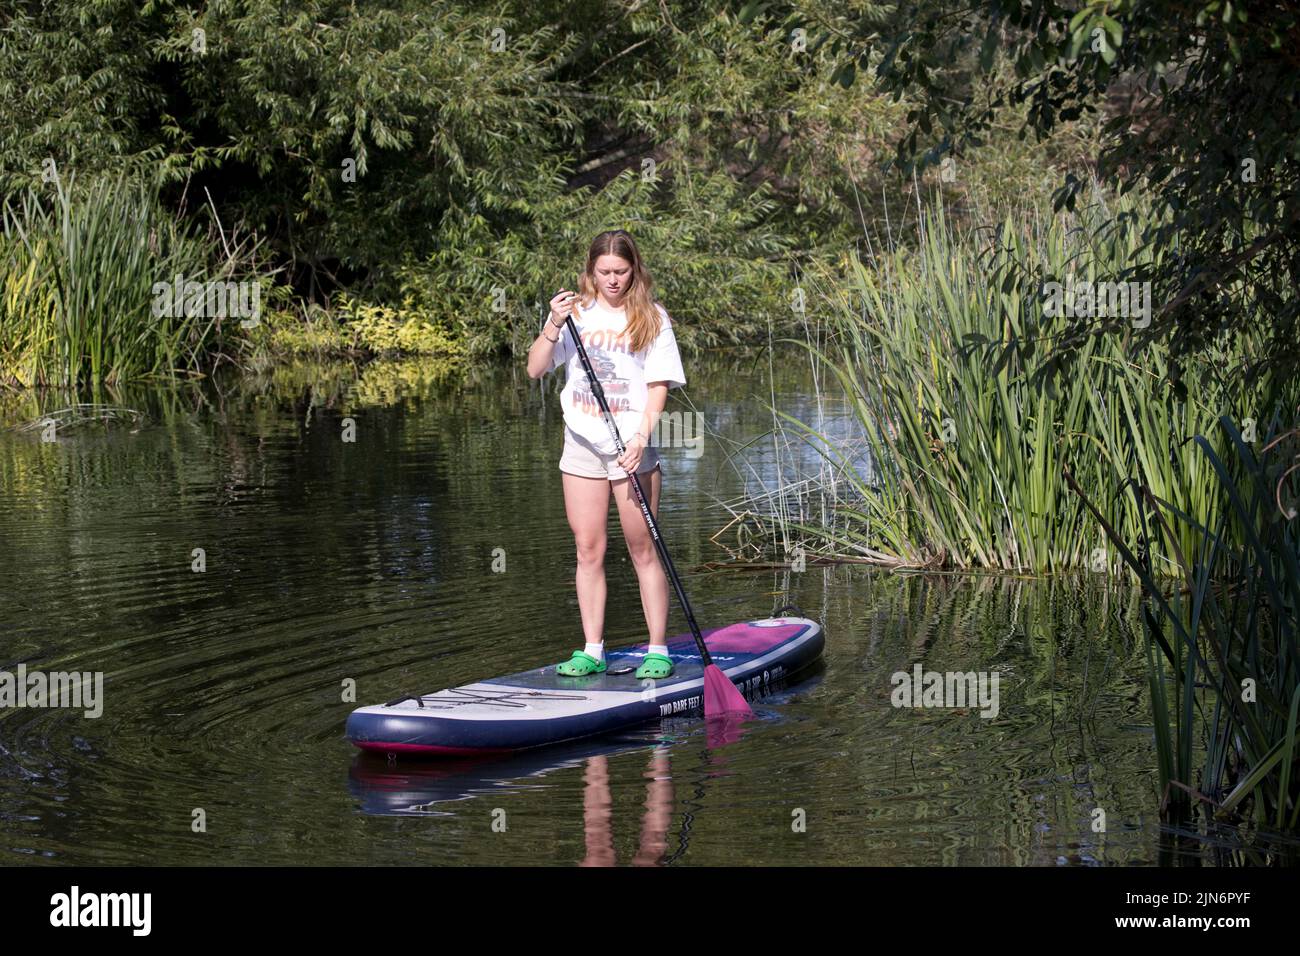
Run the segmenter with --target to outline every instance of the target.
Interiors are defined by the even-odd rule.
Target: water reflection
[[[765,615],[792,600],[825,625],[824,670],[762,702],[740,741],[721,748],[704,720],[662,723],[593,752],[522,754],[518,764],[377,767],[356,759],[341,730],[356,703],[455,686],[564,659],[581,637],[571,571],[572,547],[556,465],[563,435],[553,389],[512,367],[484,367],[453,377],[434,369],[281,368],[205,383],[108,395],[146,414],[138,429],[85,425],[44,444],[36,435],[0,430],[0,665],[104,672],[105,711],[98,721],[62,709],[0,711],[0,861],[135,864],[555,863],[634,861],[666,864],[1123,865],[1230,862],[1211,844],[1161,829],[1135,592],[1094,577],[1037,580],[893,574],[848,567],[738,574],[707,569],[726,554],[708,540],[731,519],[717,504],[779,480],[765,400],[814,422],[820,404],[799,368],[740,360],[730,353],[699,362],[690,393],[712,429],[697,460],[668,448],[661,523],[702,628]],[[999,671],[1002,699],[998,714],[892,707],[890,674],[925,668]],[[610,549],[606,633],[612,647],[644,640],[635,573]],[[66,398],[33,394],[2,399],[6,422],[29,421]],[[491,572],[496,547],[508,553],[506,573]],[[510,822],[505,835],[491,829],[498,807]],[[197,808],[206,811],[206,833],[190,828]],[[346,419],[356,426],[356,443],[341,440]],[[1106,830],[1093,830],[1096,808],[1106,809]],[[206,570],[194,571],[194,549],[204,549]],[[688,630],[674,608],[669,633]]]

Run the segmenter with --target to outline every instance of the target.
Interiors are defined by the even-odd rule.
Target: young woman
[[[527,373],[535,379],[567,362],[567,379],[561,398],[565,421],[565,442],[560,461],[567,517],[575,538],[577,557],[576,586],[586,644],[556,668],[558,674],[579,677],[606,671],[603,632],[606,591],[604,560],[610,494],[617,503],[621,527],[638,580],[650,645],[636,678],[664,678],[674,670],[666,645],[669,585],[627,474],[636,472],[655,519],[663,475],[658,454],[649,442],[671,387],[683,387],[685,379],[668,312],[653,299],[651,280],[632,237],[622,229],[601,233],[591,243],[576,294],[562,288],[551,301],[551,311],[528,355]],[[565,323],[571,314],[627,449],[620,457]]]

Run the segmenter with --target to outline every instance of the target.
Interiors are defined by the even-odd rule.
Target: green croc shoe
[[[635,673],[636,679],[659,679],[671,676],[674,671],[674,665],[669,657],[655,653],[647,653],[642,663]]]
[[[607,670],[607,663],[603,660],[599,660],[580,650],[574,652],[569,660],[558,664],[555,669],[558,675],[579,677],[602,673]]]

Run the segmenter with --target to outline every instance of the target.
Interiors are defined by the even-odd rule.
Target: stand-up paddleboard
[[[689,633],[667,641],[676,672],[666,679],[637,681],[633,673],[648,650],[646,644],[607,652],[607,673],[582,677],[557,675],[555,665],[380,705],[360,707],[347,718],[346,735],[358,748],[388,754],[457,755],[520,750],[614,731],[651,720],[702,710],[704,677],[699,653]],[[741,622],[703,633],[714,662],[742,692],[753,693],[815,661],[824,647],[822,628],[816,621],[801,617],[779,617]]]
[[[613,732],[545,746],[495,754],[386,761],[380,753],[359,752],[349,768],[349,789],[362,813],[378,815],[437,815],[454,813],[451,804],[483,797],[499,798],[501,794],[534,789],[552,774],[582,766],[593,757],[625,755],[640,751],[648,755],[671,752],[671,747],[699,733],[699,717],[688,714],[664,718]],[[780,705],[816,686],[820,680],[815,664],[786,679],[776,679],[751,697],[755,702],[762,700],[765,708]]]

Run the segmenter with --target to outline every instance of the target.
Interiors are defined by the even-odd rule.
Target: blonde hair
[[[645,268],[633,237],[624,230],[611,230],[598,234],[590,245],[584,270],[579,278],[579,300],[583,308],[589,308],[596,299],[597,293],[594,277],[595,263],[601,255],[615,255],[631,264],[631,283],[626,292],[623,301],[626,311],[626,332],[630,335],[632,351],[638,352],[648,347],[661,331],[661,322],[653,294],[653,281]]]

